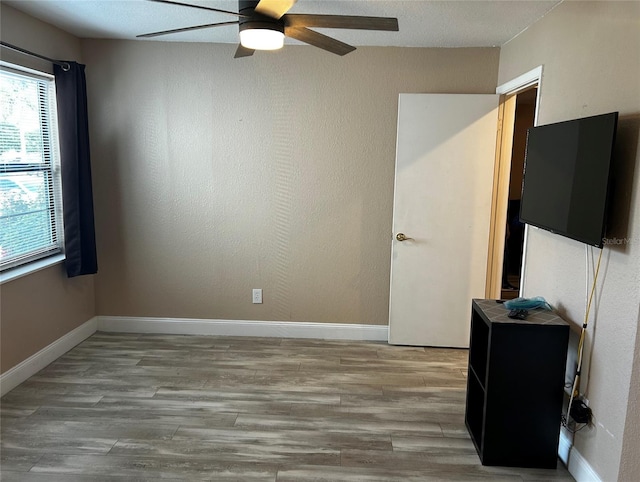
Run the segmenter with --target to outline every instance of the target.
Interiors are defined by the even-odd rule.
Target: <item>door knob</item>
[[[404,234],[403,233],[399,233],[396,235],[396,239],[399,241],[413,240],[413,238],[408,237]]]

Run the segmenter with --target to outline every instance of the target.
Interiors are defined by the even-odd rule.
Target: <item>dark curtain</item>
[[[97,266],[90,157],[87,108],[85,66],[74,62],[68,62],[70,69],[66,72],[59,65],[54,65],[58,116],[61,165],[65,252],[66,260],[65,264],[68,277],[97,273]]]

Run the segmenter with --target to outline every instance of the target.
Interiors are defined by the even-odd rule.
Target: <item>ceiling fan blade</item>
[[[148,0],[148,1],[173,5],[183,6],[200,9],[221,13],[233,15],[239,17],[247,17],[246,15],[235,12],[218,9],[199,5],[190,4],[169,0]]]
[[[136,38],[148,38],[165,35],[196,30],[216,27],[228,25],[235,25],[239,23],[238,21],[231,21],[225,22],[211,24],[207,24],[189,27],[175,29],[156,32],[145,34],[137,35]]]
[[[297,0],[261,0],[255,8],[255,11],[261,14],[272,18],[279,19],[295,4]]]
[[[377,30],[390,31],[399,31],[398,18],[355,16],[331,15],[295,14],[288,14],[284,17],[285,25],[292,27],[307,27],[328,28],[351,29]]]
[[[357,48],[327,36],[303,27],[285,27],[285,35],[287,36],[314,46],[342,56],[356,49]]]
[[[252,56],[255,51],[254,49],[250,49],[245,47],[240,44],[239,44],[235,53],[234,58],[240,58],[250,56]]]

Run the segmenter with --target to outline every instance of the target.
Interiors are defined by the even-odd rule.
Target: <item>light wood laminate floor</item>
[[[464,425],[467,350],[389,346],[385,343],[261,338],[118,334],[95,334],[1,399],[1,477],[3,481],[109,481],[178,480],[314,482],[325,481],[500,481],[573,480],[560,462],[556,470],[482,467]]]

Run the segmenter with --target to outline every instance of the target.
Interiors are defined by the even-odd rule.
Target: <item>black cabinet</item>
[[[494,300],[477,300],[472,301],[471,333],[465,422],[483,465],[494,465],[548,468],[556,468],[564,388],[564,379],[570,325],[549,310],[531,310],[526,320],[508,319],[508,310]]]

